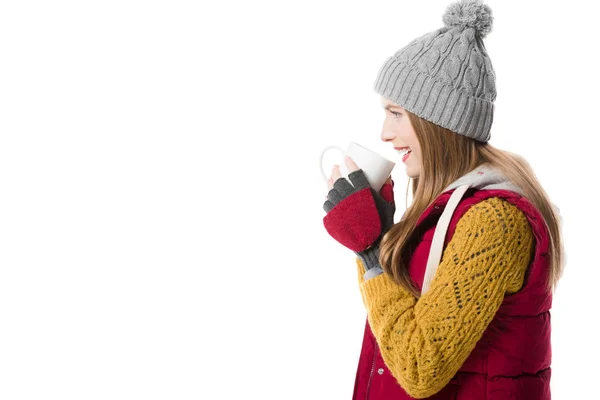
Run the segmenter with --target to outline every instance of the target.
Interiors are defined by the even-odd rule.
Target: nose
[[[394,133],[390,132],[385,129],[383,129],[381,133],[380,137],[382,141],[387,142],[394,140],[396,136]]]

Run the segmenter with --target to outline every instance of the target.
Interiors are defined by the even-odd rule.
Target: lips
[[[412,152],[412,151],[409,146],[405,146],[401,147],[394,147],[402,156],[402,161],[405,162],[407,162],[406,161]]]

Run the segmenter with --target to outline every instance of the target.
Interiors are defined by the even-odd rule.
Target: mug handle
[[[342,147],[335,145],[330,145],[326,147],[325,147],[322,152],[320,156],[320,167],[323,178],[326,182],[328,179],[322,165],[323,157],[327,151],[332,150],[330,149],[335,149],[339,151],[344,155],[345,153],[344,149]]]

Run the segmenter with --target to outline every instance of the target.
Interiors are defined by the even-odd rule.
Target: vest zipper
[[[369,377],[366,391],[365,396],[365,400],[368,400],[371,382],[373,375],[375,366],[376,358],[376,352],[375,350],[376,342],[374,339],[373,353],[373,357],[372,366]]]

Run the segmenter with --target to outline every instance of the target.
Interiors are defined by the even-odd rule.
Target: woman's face
[[[404,108],[390,101],[382,96],[380,100],[385,111],[385,118],[381,135],[381,139],[385,142],[391,143],[401,156],[405,153],[404,148],[408,147],[411,152],[406,156],[402,157],[406,166],[406,174],[412,178],[418,178],[421,167],[421,149],[416,135]]]

